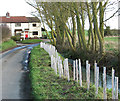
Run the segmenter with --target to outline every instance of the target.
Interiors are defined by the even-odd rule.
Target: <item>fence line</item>
[[[67,78],[68,82],[70,81],[69,68],[68,62],[68,58],[67,58],[63,60],[62,60],[57,51],[55,47],[55,46],[41,42],[40,45],[41,48],[45,49],[46,53],[47,51],[48,53],[51,58],[51,68],[53,68],[56,74],[58,73],[60,78],[65,77],[63,78]],[[73,61],[73,80],[78,82],[79,79],[79,83],[82,88],[82,74],[81,65],[81,61],[79,58],[77,61],[77,59]],[[114,74],[115,72],[113,68],[112,69],[112,99],[118,99],[118,77],[115,77]],[[98,68],[97,64],[95,60],[94,67],[94,78],[96,90],[95,93],[98,94],[99,80],[99,66]],[[106,84],[106,67],[103,67],[103,99],[107,99]],[[87,86],[87,90],[89,90],[90,86],[90,65],[87,59],[86,64],[86,76]],[[114,84],[115,81],[115,86]],[[114,90],[115,88],[115,92]]]

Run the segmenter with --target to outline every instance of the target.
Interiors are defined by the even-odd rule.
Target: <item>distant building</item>
[[[6,25],[10,28],[12,35],[12,36],[19,35],[22,37],[20,38],[25,38],[23,37],[28,36],[28,38],[38,38],[42,37],[42,33],[41,28],[42,30],[40,20],[36,17],[32,17],[18,16],[10,16],[10,15],[7,11],[6,16],[0,16],[0,19],[3,19],[0,21],[0,25]]]

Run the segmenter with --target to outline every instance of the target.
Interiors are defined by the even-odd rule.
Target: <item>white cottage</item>
[[[42,37],[42,33],[41,28],[42,30],[40,20],[36,17],[32,17],[18,16],[10,16],[10,15],[7,11],[6,16],[1,16],[0,19],[3,19],[0,21],[0,25],[6,25],[10,28],[12,35],[12,36],[19,35],[22,37],[20,38],[25,38],[23,37],[28,36],[28,38],[38,38]]]

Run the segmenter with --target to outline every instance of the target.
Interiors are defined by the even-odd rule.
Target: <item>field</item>
[[[105,48],[106,52],[110,52],[114,54],[114,53],[117,54],[118,54],[119,50],[118,51],[119,45],[119,37],[106,37],[104,38],[105,40]]]
[[[60,79],[58,75],[56,75],[52,68],[50,66],[50,58],[47,52],[44,51],[46,50],[41,49],[40,46],[36,46],[38,47],[34,47],[31,53],[30,61],[29,65],[30,69],[30,77],[32,85],[32,94],[34,98],[34,99],[38,100],[39,99],[102,99],[103,97],[103,88],[99,88],[99,95],[96,95],[95,92],[95,86],[93,85],[90,86],[90,90],[88,92],[87,89],[86,82],[83,82],[83,87],[80,87],[79,84],[72,80],[69,81],[71,82],[67,82],[67,79]],[[111,98],[111,90],[108,90],[107,88],[107,96],[110,100]]]
[[[16,42],[10,39],[10,40],[3,42],[0,46],[0,51],[4,51],[8,49],[16,46]]]

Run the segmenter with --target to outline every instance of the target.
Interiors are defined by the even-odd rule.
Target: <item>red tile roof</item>
[[[2,16],[1,18],[0,16],[1,21],[0,19],[0,23],[22,23],[35,22],[39,22],[39,19],[35,17],[31,17],[20,16],[10,16],[10,18],[6,18],[6,16]],[[31,20],[30,18],[31,18],[33,19]]]

